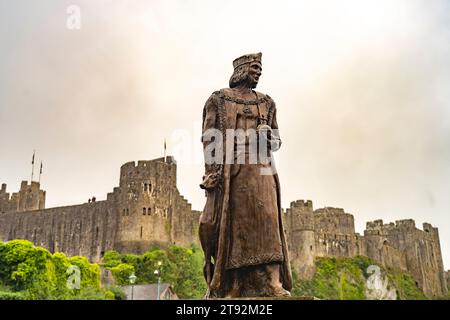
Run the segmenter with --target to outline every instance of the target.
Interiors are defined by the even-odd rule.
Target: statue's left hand
[[[277,136],[273,134],[273,131],[271,127],[267,125],[260,125],[257,129],[258,135],[267,142],[267,146],[268,150],[275,151],[279,149],[281,145],[281,141]]]

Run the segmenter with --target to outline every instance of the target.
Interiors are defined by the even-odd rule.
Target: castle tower
[[[121,167],[120,174],[120,186],[114,190],[114,195],[118,212],[118,224],[115,243],[118,251],[126,252],[143,252],[156,245],[172,243],[170,228],[172,224],[173,203],[176,193],[176,164],[174,158],[170,156],[149,161],[128,162]]]
[[[10,198],[10,194],[6,192],[7,184],[2,184],[0,191],[0,213],[13,212],[22,212],[40,210],[45,208],[45,202],[46,192],[40,189],[40,183],[32,181],[29,185],[27,181],[22,181],[21,186],[19,192],[13,193]]]
[[[9,193],[6,192],[7,186],[6,184],[2,184],[1,186],[0,193],[0,214],[4,213],[9,211],[9,205],[10,197]]]
[[[293,268],[297,273],[301,279],[307,279],[313,276],[315,271],[314,258],[316,254],[314,224],[314,214],[312,201],[310,200],[305,201],[301,200],[291,202],[290,208],[286,210],[285,219],[285,226],[287,234],[288,244],[290,254],[291,264]]]
[[[40,210],[45,208],[45,200],[46,192],[40,189],[40,183],[32,181],[29,185],[27,181],[22,181],[20,189],[18,194],[18,206],[17,211],[20,212]]]
[[[355,232],[354,221],[353,215],[346,213],[343,208],[326,207],[324,208],[316,209],[314,212],[314,226],[316,238],[316,252],[317,256],[353,257],[359,251],[358,246],[360,241],[358,236]]]
[[[434,227],[428,223],[423,223],[423,231],[431,237],[432,244],[429,246],[431,251],[430,257],[431,259],[431,264],[435,264],[437,268],[438,272],[437,287],[441,286],[441,290],[436,290],[436,294],[441,295],[448,295],[448,288],[446,276],[446,273],[444,269],[443,261],[440,243],[439,233],[438,228]]]

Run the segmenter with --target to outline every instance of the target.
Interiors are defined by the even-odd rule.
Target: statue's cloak
[[[206,189],[207,201],[200,219],[199,233],[201,244],[205,254],[205,266],[204,273],[209,289],[207,297],[222,297],[226,294],[227,286],[227,261],[230,250],[231,230],[230,207],[230,184],[233,165],[225,163],[221,166],[213,165],[206,165],[205,176],[220,169],[221,179],[219,185],[213,189]],[[223,133],[227,129],[236,129],[237,108],[240,103],[249,105],[266,103],[269,107],[268,118],[268,124],[274,129],[278,129],[275,104],[269,96],[259,93],[254,101],[247,101],[234,97],[230,89],[223,89],[213,93],[206,103],[203,112],[203,133],[210,128],[220,129]],[[281,241],[283,257],[280,263],[280,280],[284,289],[290,291],[292,287],[292,282],[287,243],[283,226],[281,207],[280,185],[278,176],[275,172],[274,177],[276,187],[279,231]],[[224,147],[228,144],[224,133]]]

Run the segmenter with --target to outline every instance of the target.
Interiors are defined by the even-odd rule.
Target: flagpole
[[[166,162],[166,148],[167,150],[166,145],[166,139],[164,139],[164,162]]]
[[[34,175],[34,166],[35,154],[35,150],[33,150],[32,164],[32,168],[31,179],[30,184],[32,183]]]
[[[40,166],[39,181],[39,185],[41,181],[42,169],[43,167],[42,162],[41,160]]]

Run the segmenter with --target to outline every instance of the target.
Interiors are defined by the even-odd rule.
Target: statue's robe
[[[276,263],[280,264],[280,280],[285,290],[291,290],[292,283],[287,244],[282,221],[279,178],[277,174],[269,175],[260,175],[260,169],[271,165],[262,163],[248,164],[249,156],[245,155],[245,164],[225,164],[221,167],[216,165],[206,165],[205,176],[219,169],[223,175],[219,185],[213,189],[206,190],[207,199],[205,207],[200,219],[199,235],[205,255],[205,277],[209,287],[209,297],[225,297],[230,290],[231,271],[247,267]],[[235,89],[223,89],[212,94],[205,105],[203,115],[203,133],[212,128],[218,129],[224,132],[228,129],[256,129],[258,116],[267,119],[267,124],[273,129],[278,129],[275,104],[269,96],[256,92],[254,100],[242,100]],[[236,141],[226,141],[231,138],[224,135],[224,146],[231,145],[236,146]],[[203,141],[205,148],[212,141]],[[232,153],[236,160],[238,152]],[[227,157],[224,149],[223,158]]]

